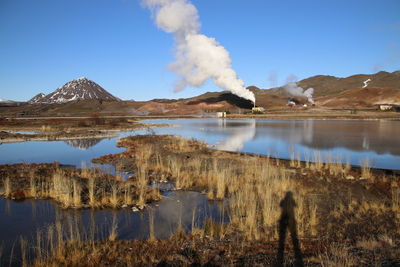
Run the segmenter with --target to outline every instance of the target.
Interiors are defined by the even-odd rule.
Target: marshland
[[[169,266],[197,264],[226,265],[270,265],[278,263],[313,266],[357,266],[369,264],[397,264],[399,259],[400,188],[398,138],[400,125],[399,121],[346,121],[238,119],[192,119],[144,121],[109,119],[113,125],[123,124],[114,137],[101,138],[89,132],[68,142],[61,138],[66,132],[62,122],[52,127],[44,127],[37,121],[25,124],[26,128],[3,125],[1,129],[11,134],[26,131],[31,141],[4,143],[0,146],[1,160],[0,171],[1,257],[2,264],[13,266],[88,266],[114,264],[120,266],[163,264]],[[95,118],[93,122],[85,122],[101,132],[107,130],[106,124]],[[64,119],[69,127],[67,134],[84,131],[80,125]],[[59,140],[33,141],[36,135],[59,136]],[[333,131],[336,138],[327,138]]]

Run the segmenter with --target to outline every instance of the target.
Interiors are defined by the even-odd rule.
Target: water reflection
[[[311,159],[310,155],[321,152],[322,156],[332,154],[339,156],[344,159],[348,158],[350,164],[359,165],[362,160],[368,158],[374,168],[400,169],[400,125],[400,121],[349,121],[331,120],[327,121],[321,120],[251,120],[241,119],[237,120],[227,119],[189,119],[185,120],[163,120],[149,121],[155,123],[171,123],[180,127],[155,128],[156,134],[174,134],[189,138],[195,138],[216,146],[217,149],[232,151],[248,152],[289,159],[293,152],[299,153],[302,160]]]
[[[389,154],[399,156],[400,154],[400,122],[386,121],[361,122],[341,121],[334,121],[330,122],[322,121],[313,124],[313,131],[314,135],[312,139],[308,141],[303,141],[302,144],[315,149],[330,149],[338,147],[342,147],[354,151],[372,151],[378,154]]]
[[[313,143],[314,137],[314,127],[316,122],[312,120],[308,120],[304,121],[261,121],[257,122],[257,137],[260,138],[264,137],[282,140],[290,146],[295,146],[293,145],[300,144]]]
[[[0,164],[29,163],[45,163],[57,161],[63,164],[71,164],[81,168],[82,162],[86,162],[86,166],[91,166],[91,159],[112,153],[118,153],[124,151],[124,148],[120,148],[116,147],[116,142],[117,138],[108,138],[99,141],[96,145],[89,147],[84,150],[75,148],[63,141],[32,141],[17,143],[8,143],[0,145]],[[78,140],[75,144],[79,144]]]
[[[217,222],[228,221],[228,216],[223,213],[223,202],[209,202],[205,196],[196,192],[167,192],[159,203],[150,205],[142,212],[133,212],[129,209],[119,210],[63,210],[50,201],[29,200],[22,202],[16,202],[0,198],[0,227],[5,231],[0,231],[0,246],[3,245],[3,261],[0,265],[9,264],[9,256],[13,250],[14,258],[18,259],[19,249],[19,238],[23,237],[31,242],[35,239],[38,231],[44,231],[51,225],[58,221],[62,223],[64,228],[69,231],[72,226],[79,230],[80,238],[99,240],[108,238],[112,229],[113,220],[117,226],[117,238],[122,240],[133,239],[147,239],[149,235],[149,213],[153,213],[155,237],[162,239],[168,238],[176,231],[177,227],[181,227],[187,231],[191,230],[192,225],[201,227],[206,219],[211,218]],[[21,263],[15,262],[16,267]]]
[[[86,150],[96,145],[104,139],[105,138],[93,138],[89,139],[79,139],[63,141],[68,145],[81,150]]]
[[[223,141],[217,144],[216,148],[220,150],[231,151],[237,151],[241,150],[246,142],[253,140],[256,134],[256,120],[251,120],[247,121],[243,124],[239,125],[235,127],[227,127],[225,119],[219,121],[218,125],[223,128],[225,132],[231,135]]]
[[[151,129],[156,134],[171,134],[201,140],[213,145],[218,149],[232,151],[248,152],[288,159],[293,151],[298,152],[304,161],[306,155],[312,155],[316,152],[340,154],[343,159],[349,158],[351,164],[358,165],[362,159],[369,158],[376,168],[400,169],[400,121],[359,121],[287,120],[283,121],[275,120],[241,119],[237,120],[227,119],[181,119],[177,120],[159,120],[147,121],[154,123],[164,123],[178,125],[178,127],[163,127]],[[56,161],[66,164],[73,164],[80,168],[82,160],[89,166],[91,159],[108,154],[121,152],[125,148],[116,148],[116,138],[102,139],[76,140],[65,142],[60,141],[50,142],[26,142],[0,145],[0,164],[52,162]],[[149,134],[148,130],[147,131],[125,132],[122,136],[138,134]],[[117,173],[112,168],[111,173]]]

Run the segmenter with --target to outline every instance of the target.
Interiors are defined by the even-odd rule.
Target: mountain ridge
[[[2,114],[18,114],[34,116],[64,116],[68,115],[89,116],[93,114],[104,115],[184,115],[202,114],[219,111],[228,111],[232,113],[249,112],[254,104],[227,91],[207,92],[194,97],[175,99],[154,99],[147,101],[121,101],[113,96],[117,100],[103,101],[99,99],[82,99],[72,96],[66,101],[41,101],[37,104],[17,103],[2,104],[3,109]],[[296,82],[304,89],[314,87],[314,100],[316,107],[332,109],[379,109],[378,104],[385,104],[400,105],[400,71],[393,72],[380,72],[373,74],[359,74],[341,78],[328,75],[318,75]],[[290,100],[298,104],[295,108],[310,108],[307,98],[288,95],[283,86],[266,89],[262,89],[255,86],[246,87],[255,94],[256,105],[271,111],[288,110],[294,108],[288,105]],[[44,96],[40,94],[34,97],[46,100],[57,92],[64,91],[59,88],[51,94]],[[69,82],[66,87],[73,87]]]
[[[92,81],[85,77],[80,77],[82,78],[75,79],[68,82],[51,93],[47,95],[40,93],[38,94],[28,101],[28,103],[33,104],[57,104],[64,103],[76,100],[88,100],[92,99],[97,100],[107,100],[120,101],[120,99],[114,96],[108,92],[103,88],[96,83]]]

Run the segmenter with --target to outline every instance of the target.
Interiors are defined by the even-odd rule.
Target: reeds
[[[113,213],[112,223],[110,233],[108,239],[110,241],[115,241],[117,239],[118,233],[117,231],[118,227],[117,222],[116,215],[117,214]]]
[[[30,195],[32,198],[36,198],[37,196],[36,180],[36,178],[34,177],[32,177],[29,182],[30,182]]]
[[[25,176],[11,177],[7,176],[1,179],[1,183],[2,195],[7,198],[16,198],[21,199],[25,198],[48,199],[53,199],[63,208],[97,208],[108,207],[115,208],[126,207],[136,205],[145,205],[148,201],[155,200],[159,200],[161,197],[158,189],[149,187],[148,169],[145,162],[143,163],[138,175],[138,179],[123,180],[108,174],[101,173],[101,171],[94,169],[72,170],[50,167],[44,171],[38,172],[43,174],[38,177],[33,170],[26,173]],[[15,179],[19,179],[17,184]]]
[[[6,197],[10,197],[11,195],[12,190],[11,186],[11,182],[9,178],[10,177],[6,177],[4,180],[4,196]]]
[[[222,153],[218,156],[211,157],[207,155],[197,154],[191,155],[186,153],[195,150],[189,146],[195,141],[177,138],[176,143],[172,137],[166,145],[155,148],[142,143],[144,139],[139,139],[135,144],[135,161],[138,169],[136,177],[138,181],[139,192],[143,192],[140,188],[144,188],[147,170],[156,170],[160,173],[164,173],[172,178],[177,189],[200,188],[205,191],[209,199],[216,200],[229,199],[229,216],[231,221],[241,232],[245,234],[247,239],[277,239],[276,223],[281,213],[279,203],[287,191],[293,191],[297,204],[297,213],[300,235],[316,235],[318,220],[316,201],[302,191],[301,187],[296,187],[296,180],[292,179],[293,172],[289,172],[284,165],[274,163],[268,158],[246,155],[239,157],[231,157]],[[296,169],[308,165],[301,162],[300,153],[294,153],[289,165]],[[324,167],[321,155],[318,151],[315,155],[314,169],[321,172]],[[341,165],[332,160],[331,164],[326,165],[325,168],[332,168],[332,172]],[[142,194],[139,193],[139,203],[143,204]]]
[[[27,258],[27,254],[28,244],[26,240],[24,238],[20,237],[20,242],[21,258],[21,266],[26,267],[24,266],[28,266]],[[0,257],[0,261],[1,263],[1,259]]]
[[[150,210],[148,214],[149,222],[149,241],[154,241],[156,240],[155,236],[154,219],[154,214],[152,210]]]
[[[97,202],[95,196],[95,178],[89,178],[87,182],[88,186],[88,196],[89,204],[91,207],[95,207],[97,204]]]
[[[393,212],[394,210],[399,218],[400,218],[400,191],[399,186],[398,188],[396,184],[395,188],[393,185],[391,189],[391,194],[392,206]]]
[[[329,251],[320,255],[319,255],[321,266],[324,267],[334,266],[341,267],[350,267],[355,266],[356,262],[354,256],[350,255],[349,250],[348,248],[342,245],[338,244],[332,244],[329,249]]]
[[[51,126],[49,125],[42,125],[41,127],[41,131],[44,132],[49,132],[53,130]]]
[[[138,196],[137,205],[140,206],[144,206],[146,203],[147,182],[147,168],[144,163],[140,168],[138,168],[137,177],[137,184]]]
[[[111,207],[116,208],[119,206],[119,185],[117,183],[113,183],[111,186],[111,190],[110,203]]]
[[[365,179],[369,179],[373,177],[372,174],[371,169],[370,162],[371,161],[367,158],[360,161],[361,169],[361,177]]]

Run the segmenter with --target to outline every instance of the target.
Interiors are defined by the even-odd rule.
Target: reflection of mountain
[[[314,126],[315,121],[311,120],[307,120],[303,121],[263,121],[257,122],[257,137],[274,137],[282,140],[290,146],[305,142],[308,143],[312,143],[314,134]]]
[[[92,138],[90,139],[81,139],[69,140],[65,141],[65,143],[75,148],[82,150],[86,150],[94,146],[100,142],[104,138]]]
[[[350,121],[346,122],[340,121],[342,122],[321,122],[315,123],[313,128],[314,136],[312,142],[303,142],[304,145],[314,148],[323,149],[328,149],[336,147],[343,147],[355,151],[365,151],[369,150],[381,154],[388,153],[394,155],[400,155],[400,122],[390,121],[362,121],[354,122]]]
[[[227,139],[217,145],[217,149],[221,150],[232,151],[237,151],[242,149],[246,141],[249,141],[253,139],[256,133],[256,120],[248,120],[243,123],[239,125],[236,123],[234,127],[230,127],[229,124],[227,126],[226,120],[221,120],[219,126],[224,128],[225,132],[229,133],[231,135]]]
[[[293,146],[297,144],[301,144],[314,149],[331,149],[340,147],[355,151],[372,151],[380,154],[389,153],[393,155],[400,155],[400,122],[392,121],[293,121],[287,122],[269,122],[268,124],[260,123],[257,124],[257,136],[268,136],[277,138],[287,142],[289,146]]]

